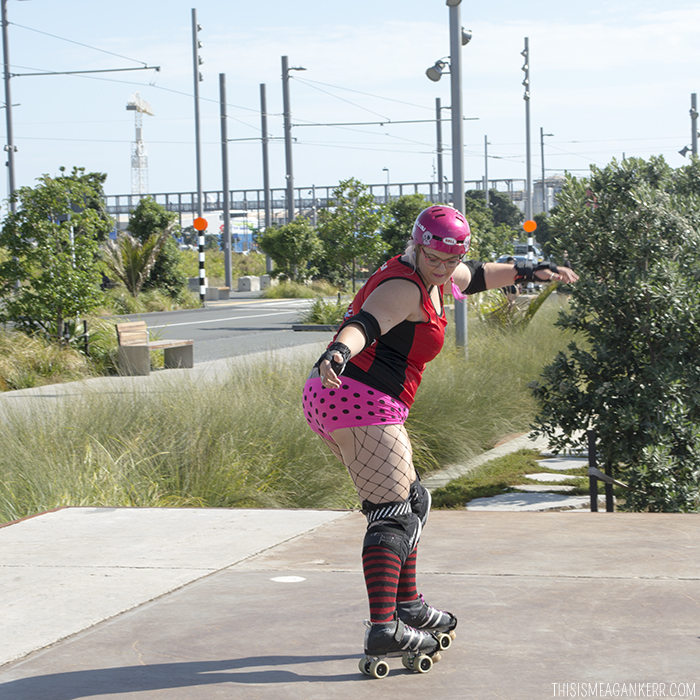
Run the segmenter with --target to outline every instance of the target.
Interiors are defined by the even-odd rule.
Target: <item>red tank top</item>
[[[392,396],[410,407],[413,403],[426,364],[438,355],[444,343],[446,320],[443,302],[443,285],[439,287],[441,315],[436,312],[427,290],[420,276],[411,265],[401,260],[401,256],[396,256],[385,263],[371,276],[355,296],[345,315],[345,321],[361,310],[367,297],[381,284],[392,279],[405,279],[416,284],[421,293],[421,304],[429,320],[425,322],[416,322],[405,320],[380,337],[370,346],[350,360],[345,370],[346,375]]]

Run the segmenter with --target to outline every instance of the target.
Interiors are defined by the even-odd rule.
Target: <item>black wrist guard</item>
[[[545,270],[554,273],[558,272],[558,268],[556,264],[548,261],[543,261],[536,264],[531,261],[519,261],[514,264],[514,266],[516,273],[515,282],[531,282],[535,280],[536,273]]]
[[[351,356],[351,351],[345,344],[338,342],[333,342],[320,357],[314,367],[319,367],[323,360],[328,360],[330,363],[333,370],[337,376],[341,375],[345,368],[345,367]],[[332,358],[337,352],[344,358],[340,364]]]

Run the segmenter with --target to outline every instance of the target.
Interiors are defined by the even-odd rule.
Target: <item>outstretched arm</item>
[[[580,278],[574,271],[566,267],[559,267],[551,263],[544,262],[539,264],[532,264],[527,268],[517,264],[493,263],[489,262],[484,265],[484,272],[487,289],[495,289],[511,285],[517,281],[531,281],[535,280],[543,282],[554,281],[560,281],[564,283],[574,283]]]

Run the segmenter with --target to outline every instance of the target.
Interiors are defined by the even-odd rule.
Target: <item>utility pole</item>
[[[525,77],[522,84],[525,88],[523,98],[525,102],[526,110],[526,213],[526,220],[532,219],[532,184],[531,161],[530,122],[530,89],[529,66],[529,38],[525,37],[524,50],[520,53],[524,58],[524,64],[521,69],[525,72]]]
[[[441,99],[438,97],[435,102],[436,106],[436,113],[437,161],[438,196],[438,203],[445,203],[445,196],[443,176],[443,155],[442,132],[441,121],[442,123],[441,110]]]
[[[266,84],[260,84],[261,133],[263,177],[264,205],[264,213],[265,231],[271,226],[271,205],[270,188],[269,169],[268,146],[269,138],[267,124],[266,89]],[[273,268],[272,260],[269,255],[266,255],[266,272],[270,273]]]
[[[230,213],[229,171],[228,154],[227,118],[226,97],[226,77],[224,73],[219,73],[220,101],[221,137],[222,159],[223,220],[223,240],[225,272],[225,286],[232,290],[232,255],[231,246]]]
[[[2,0],[2,24],[4,71],[5,104],[6,112],[6,122],[7,144],[3,147],[7,154],[8,180],[8,187],[10,196],[15,192],[15,169],[14,154],[16,149],[14,145],[13,134],[12,107],[12,103],[10,81],[9,40],[8,42],[7,0]],[[16,202],[10,201],[10,207],[12,214],[16,213]]]
[[[698,117],[697,104],[697,93],[691,93],[691,108],[690,112],[691,120],[691,151],[694,156],[698,156],[698,132],[697,121]]]
[[[294,194],[292,152],[291,121],[291,113],[289,91],[289,72],[293,70],[300,71],[307,70],[302,67],[288,67],[288,56],[282,56],[283,102],[285,148],[286,174],[287,210],[287,223],[290,223],[294,218]]]
[[[197,22],[197,12],[195,8],[192,8],[192,32],[193,54],[194,94],[195,124],[195,145],[196,167],[197,203],[197,211],[198,217],[203,218],[203,195],[201,165],[201,146],[200,123],[199,98],[199,83],[204,80],[199,68],[203,62],[199,54],[199,49],[202,45],[198,38],[198,33],[203,28]]]
[[[490,205],[489,192],[488,163],[488,138],[486,134],[484,137],[484,184],[485,202],[487,209]]]

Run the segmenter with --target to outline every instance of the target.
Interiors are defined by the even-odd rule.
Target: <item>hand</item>
[[[322,380],[322,385],[327,388],[339,388],[342,383],[331,367],[331,363],[327,360],[323,360],[319,366],[319,374]],[[337,351],[333,356],[334,361],[342,364],[343,358]]]
[[[579,280],[579,276],[574,271],[569,268],[559,266],[557,272],[553,272],[549,270],[542,270],[535,274],[536,278],[541,281],[557,281],[566,284],[574,283]]]

